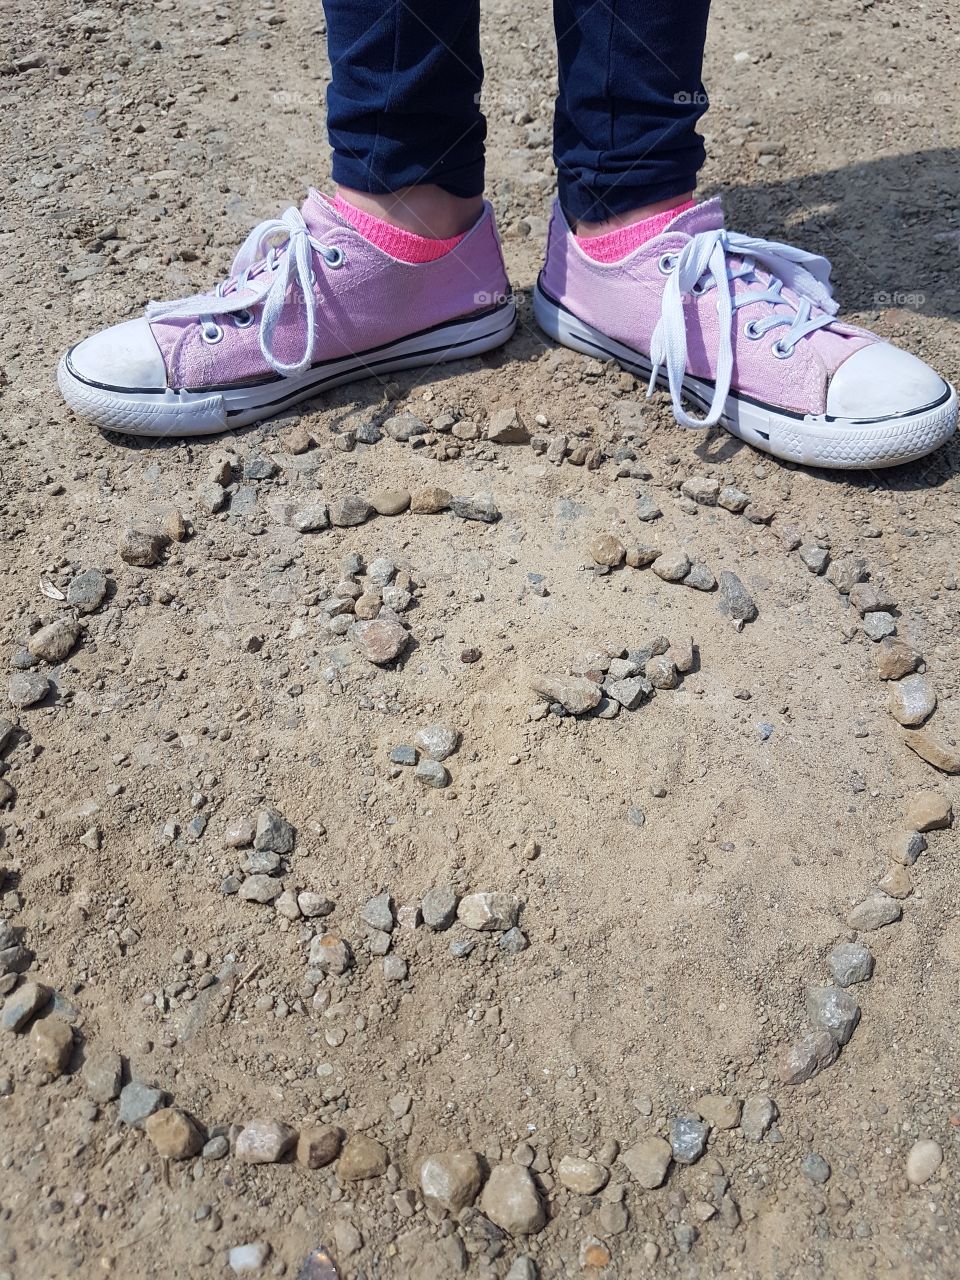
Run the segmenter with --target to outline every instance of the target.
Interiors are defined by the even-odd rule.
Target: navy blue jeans
[[[704,160],[704,147],[695,127],[707,104],[701,77],[709,0],[553,0],[560,76],[553,137],[561,204],[570,219],[591,222],[691,191]],[[421,183],[433,183],[458,196],[475,196],[483,192],[485,123],[479,104],[483,74],[479,36],[479,0],[325,0],[332,78],[328,93],[328,131],[334,155],[333,178],[343,186],[378,194]]]

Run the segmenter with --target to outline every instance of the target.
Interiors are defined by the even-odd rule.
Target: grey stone
[[[437,931],[450,928],[457,916],[458,897],[452,886],[443,885],[431,888],[424,895],[421,901],[421,910],[424,924]]]
[[[439,761],[445,760],[456,751],[460,743],[460,733],[455,729],[440,724],[436,724],[424,728],[418,731],[415,736],[415,745],[427,756],[432,760]]]
[[[836,986],[808,987],[806,998],[807,1011],[812,1025],[817,1030],[828,1032],[841,1046],[848,1043],[860,1019],[860,1008],[855,998],[848,992]]]
[[[425,759],[420,761],[415,770],[414,776],[422,785],[434,788],[443,788],[449,785],[451,780],[450,775],[444,765],[437,761],[429,759]]]
[[[324,917],[332,913],[335,908],[335,904],[323,895],[312,891],[303,891],[297,894],[297,904],[302,915],[309,919]]]
[[[909,727],[915,727],[924,723],[933,713],[937,706],[937,693],[932,683],[925,675],[909,675],[891,685],[888,706],[891,715],[902,725]]]
[[[673,660],[666,655],[654,655],[647,662],[645,668],[645,677],[655,689],[667,690],[676,688],[679,682],[678,670]]]
[[[202,1158],[208,1160],[219,1160],[225,1158],[229,1153],[229,1141],[225,1135],[220,1134],[211,1138],[203,1147],[201,1153]]]
[[[118,546],[119,555],[126,563],[139,567],[150,567],[156,564],[161,557],[167,540],[159,533],[130,527],[122,533]]]
[[[408,975],[408,966],[407,961],[397,954],[391,954],[384,957],[383,964],[383,970],[384,978],[388,981],[404,981]]]
[[[463,959],[469,956],[475,948],[476,944],[473,940],[465,939],[452,941],[449,950],[452,956],[457,959]]]
[[[118,1097],[121,1091],[122,1073],[122,1060],[119,1054],[109,1051],[92,1051],[85,1059],[82,1070],[82,1076],[88,1096],[95,1102],[104,1104]]]
[[[279,871],[282,865],[282,861],[279,854],[267,850],[259,851],[254,850],[245,854],[241,862],[242,870],[248,875],[272,875]]]
[[[529,947],[529,942],[525,934],[518,927],[511,927],[501,937],[498,944],[501,951],[508,955],[518,955]]]
[[[842,942],[835,945],[827,957],[827,966],[836,984],[843,988],[871,979],[874,969],[874,958],[869,948],[860,943]]]
[[[326,505],[321,503],[314,503],[306,506],[296,511],[291,518],[291,524],[293,528],[302,533],[316,532],[328,528],[330,521]]]
[[[234,1153],[237,1159],[245,1163],[252,1164],[277,1163],[293,1148],[297,1141],[298,1131],[285,1123],[273,1118],[260,1118],[249,1121],[237,1136]]]
[[[829,551],[814,544],[806,544],[799,547],[799,557],[811,573],[819,575],[825,571],[830,561]]]
[[[425,1202],[429,1207],[455,1215],[465,1208],[473,1204],[482,1186],[483,1174],[478,1156],[473,1151],[455,1150],[428,1155],[421,1161],[419,1176],[420,1188]]]
[[[536,1264],[532,1258],[526,1255],[519,1255],[514,1261],[506,1275],[504,1280],[538,1280],[539,1273]]]
[[[649,494],[643,494],[638,497],[634,510],[637,519],[643,522],[651,522],[661,517],[662,513],[661,509]]]
[[[147,1118],[163,1106],[165,1096],[161,1090],[147,1085],[137,1080],[133,1080],[121,1090],[119,1097],[119,1118],[122,1123],[129,1126],[141,1126]]]
[[[878,642],[896,633],[896,622],[890,613],[881,611],[865,613],[862,620],[862,628],[865,635],[874,642]]]
[[[888,613],[897,606],[888,592],[874,584],[861,581],[851,586],[849,592],[849,603],[859,612],[862,617],[875,612]]]
[[[793,1044],[785,1047],[779,1054],[777,1072],[783,1083],[789,1085],[797,1085],[810,1079],[835,1061],[839,1053],[839,1047],[835,1039],[826,1031],[807,1033]]]
[[[37,704],[45,698],[50,690],[50,683],[46,676],[37,671],[17,671],[11,676],[8,695],[11,705],[18,708],[24,708]]]
[[[281,881],[267,874],[255,874],[245,878],[239,887],[239,897],[244,900],[264,905],[272,903],[279,897],[283,890],[283,885]]]
[[[750,502],[749,495],[732,486],[724,486],[719,492],[717,500],[719,506],[733,513],[741,513]]]
[[[67,603],[78,610],[81,614],[89,614],[96,610],[105,598],[108,587],[108,579],[99,569],[92,568],[82,572],[72,579],[67,589]]]
[[[530,683],[531,688],[538,696],[552,703],[558,703],[571,715],[581,715],[595,708],[600,701],[603,691],[600,685],[584,677],[556,675],[549,675],[536,676]]]
[[[848,556],[833,560],[827,571],[827,577],[841,594],[848,594],[857,584],[865,581],[868,575],[866,563],[863,559],[855,556]]]
[[[51,989],[42,983],[29,981],[23,983],[6,997],[0,1015],[0,1029],[17,1033],[21,1032],[33,1017],[49,1003],[52,994]]]
[[[262,851],[270,851],[281,854],[293,852],[295,841],[295,829],[275,809],[264,809],[257,813],[254,841],[254,849]]]
[[[941,1145],[932,1139],[919,1139],[914,1144],[908,1154],[905,1169],[907,1181],[914,1186],[923,1185],[938,1171],[943,1161],[944,1154]]]
[[[703,563],[694,563],[683,580],[683,585],[705,592],[713,591],[717,585],[716,578],[710,569]]]
[[[414,747],[406,744],[400,744],[391,749],[390,759],[392,763],[404,766],[414,766],[417,764],[418,756]]]
[[[374,509],[364,496],[350,495],[328,503],[328,514],[330,523],[337,527],[351,527],[363,524],[374,514]]]
[[[719,481],[708,477],[694,476],[688,478],[682,482],[680,490],[682,495],[700,504],[712,506],[717,505],[720,488]]]
[[[418,436],[429,433],[429,427],[420,419],[410,412],[404,412],[387,418],[382,425],[383,431],[393,439],[399,442],[406,442]]]
[[[637,709],[650,695],[652,688],[650,681],[643,675],[623,680],[609,680],[604,683],[603,690],[608,696],[625,709],[631,711]]]
[[[758,610],[755,602],[738,576],[730,571],[722,571],[719,576],[720,600],[718,607],[720,612],[736,621],[746,623],[754,621],[758,615]]]
[[[392,932],[395,923],[392,900],[388,892],[383,892],[368,900],[364,905],[360,913],[362,921],[372,928],[388,933]]]
[[[918,858],[929,846],[925,836],[919,832],[899,832],[895,836],[890,847],[890,857],[902,866],[911,866],[915,864]]]
[[[457,919],[468,928],[483,931],[505,931],[516,925],[519,908],[518,900],[505,892],[484,892],[468,894],[460,900],[457,912]]]
[[[654,573],[664,581],[673,582],[681,582],[690,571],[691,563],[686,553],[681,550],[662,552],[651,566]]]
[[[778,1114],[775,1102],[765,1095],[753,1095],[745,1100],[741,1113],[740,1130],[749,1141],[758,1142],[767,1134]]]
[[[396,575],[396,566],[392,560],[384,556],[379,556],[370,562],[367,571],[367,578],[374,586],[384,587],[391,583]]]
[[[890,896],[875,891],[854,907],[847,915],[847,924],[852,928],[863,931],[874,931],[901,920],[902,912],[901,904]]]
[[[695,1114],[689,1114],[674,1118],[670,1125],[670,1143],[673,1159],[679,1164],[692,1164],[704,1154],[711,1126]]]
[[[463,519],[491,523],[495,523],[502,517],[491,493],[482,493],[471,497],[452,497],[450,507],[454,514]]]
[[[336,935],[327,933],[314,938],[311,944],[308,963],[322,972],[340,976],[352,966],[353,958],[351,948],[347,942]]]
[[[244,480],[257,481],[269,480],[279,473],[279,466],[273,459],[260,455],[254,455],[244,460],[243,469],[243,476]]]
[[[228,1253],[228,1264],[235,1274],[244,1275],[262,1270],[271,1256],[271,1246],[266,1242],[256,1242],[232,1247]]]
[[[816,1185],[823,1185],[828,1181],[831,1175],[831,1167],[825,1158],[820,1154],[811,1152],[804,1159],[801,1166],[802,1172],[808,1180]]]

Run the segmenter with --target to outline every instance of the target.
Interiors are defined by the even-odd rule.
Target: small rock
[[[312,919],[327,916],[333,912],[335,904],[321,894],[310,891],[303,891],[297,894],[297,904],[300,912],[305,918]]]
[[[848,1043],[860,1019],[860,1008],[855,998],[847,991],[835,986],[811,987],[807,989],[806,1004],[808,1015],[813,1026],[816,1030],[829,1032],[841,1047]]]
[[[921,655],[900,639],[887,637],[881,641],[878,652],[878,675],[881,680],[900,680],[916,671],[922,660]]]
[[[896,631],[896,624],[892,615],[887,612],[871,612],[864,615],[862,621],[862,628],[866,636],[874,642],[878,642],[889,636],[893,635]]]
[[[703,563],[694,563],[683,580],[683,585],[705,592],[711,592],[716,588],[717,584],[716,578],[710,569]]]
[[[308,1126],[300,1130],[296,1152],[298,1163],[312,1170],[325,1167],[332,1163],[339,1155],[343,1140],[342,1130],[335,1126]]]
[[[866,581],[868,574],[866,563],[862,558],[853,556],[846,556],[833,561],[828,568],[827,577],[841,594],[848,594],[856,584]]]
[[[35,1021],[30,1034],[30,1042],[44,1069],[57,1078],[66,1071],[72,1057],[74,1044],[72,1027],[60,1017],[49,1016]]]
[[[104,1104],[117,1098],[121,1092],[122,1070],[122,1061],[119,1054],[107,1051],[94,1052],[87,1055],[83,1065],[82,1074],[87,1093],[91,1100],[100,1104]]]
[[[521,420],[516,408],[511,406],[493,413],[490,417],[487,428],[487,438],[492,441],[503,444],[523,444],[529,442],[530,438],[529,432]]]
[[[119,1093],[119,1118],[122,1123],[129,1126],[142,1126],[147,1118],[162,1107],[164,1103],[164,1095],[162,1091],[137,1080],[131,1080]]]
[[[951,803],[947,798],[935,792],[922,792],[913,797],[908,806],[905,817],[906,825],[914,832],[921,833],[950,828],[953,822],[953,812]]]
[[[742,1103],[738,1098],[726,1095],[705,1095],[697,1101],[697,1110],[702,1117],[713,1129],[728,1130],[734,1128],[739,1124],[742,1110]]]
[[[254,821],[246,817],[235,817],[228,820],[224,834],[224,843],[227,848],[246,848],[253,844],[255,833]]]
[[[351,1257],[361,1249],[363,1242],[363,1237],[353,1222],[343,1218],[339,1218],[334,1222],[333,1232],[337,1255],[339,1259]]]
[[[380,1142],[363,1134],[356,1134],[349,1139],[343,1148],[337,1167],[337,1173],[340,1180],[344,1182],[358,1181],[381,1176],[386,1173],[389,1161],[386,1150]]]
[[[106,595],[108,587],[108,580],[100,570],[92,568],[82,572],[72,579],[67,589],[67,604],[75,608],[82,614],[90,614],[99,607]]]
[[[408,965],[405,959],[396,954],[388,954],[383,961],[383,972],[385,980],[394,982],[403,981],[408,977]]]
[[[634,545],[626,549],[625,561],[628,566],[635,569],[645,568],[649,566],[656,560],[660,553],[659,548],[644,546]]]
[[[902,908],[899,902],[879,892],[874,892],[854,907],[847,915],[846,922],[852,928],[864,931],[874,931],[900,920],[902,913]]]
[[[424,924],[436,931],[445,930],[452,925],[457,915],[458,897],[454,889],[448,885],[432,887],[424,895],[421,901],[421,910]]]
[[[415,736],[414,743],[426,756],[435,761],[441,761],[446,759],[456,751],[460,743],[460,733],[455,729],[439,724],[435,724],[419,730]]]
[[[545,1225],[546,1217],[535,1183],[529,1171],[513,1163],[494,1165],[482,1194],[480,1205],[482,1212],[497,1226],[512,1235],[522,1235],[537,1232]]]
[[[655,655],[648,660],[645,666],[645,674],[646,678],[654,688],[664,690],[676,688],[679,683],[678,671],[673,661],[666,655]]]
[[[913,882],[905,866],[895,865],[890,867],[883,877],[879,880],[877,886],[880,891],[894,898],[903,899],[910,896],[913,892]]]
[[[24,1029],[31,1018],[39,1012],[50,1000],[52,993],[50,988],[41,983],[29,981],[23,983],[7,996],[0,1013],[0,1028],[18,1033]]]
[[[772,1125],[778,1114],[775,1102],[765,1095],[755,1095],[746,1099],[743,1106],[740,1124],[741,1131],[746,1139],[753,1142],[761,1141]]]
[[[924,723],[937,707],[937,695],[931,681],[924,675],[910,675],[893,684],[889,698],[888,707],[891,714],[900,724],[909,727],[916,727]]]
[[[895,607],[895,603],[887,592],[868,582],[859,582],[852,585],[848,594],[849,602],[863,618],[870,613],[882,613],[887,614]]]
[[[575,1192],[585,1195],[592,1195],[601,1190],[609,1181],[609,1170],[589,1159],[568,1155],[562,1157],[557,1168],[557,1176],[562,1185]]]
[[[390,756],[391,763],[407,767],[411,767],[416,765],[418,761],[418,754],[413,746],[404,744],[396,745],[391,751]]]
[[[758,615],[758,610],[755,602],[737,575],[729,571],[722,571],[719,577],[720,599],[718,608],[721,613],[739,622],[746,623],[754,621]]]
[[[670,1142],[673,1158],[678,1164],[691,1164],[698,1160],[704,1153],[711,1126],[696,1115],[690,1114],[674,1118],[670,1125]]]
[[[809,1153],[804,1159],[801,1166],[802,1172],[808,1180],[816,1185],[823,1185],[829,1180],[831,1173],[831,1167],[825,1158],[817,1153]]]
[[[717,502],[719,506],[733,513],[740,513],[746,508],[750,501],[749,495],[732,486],[725,486],[719,491]]]
[[[321,503],[312,503],[298,510],[291,516],[291,526],[300,533],[308,533],[321,531],[328,528],[330,521],[327,506]]]
[[[603,690],[616,703],[628,711],[636,710],[651,694],[652,686],[648,678],[644,676],[621,680],[609,680],[604,683]]]
[[[457,913],[458,921],[468,928],[480,931],[504,931],[516,925],[519,906],[518,901],[509,894],[500,892],[478,892],[464,896],[460,901]]]
[[[686,497],[699,504],[712,506],[717,505],[720,489],[720,483],[713,478],[695,476],[688,478],[682,482],[680,492]]]
[[[570,715],[582,715],[596,707],[602,696],[602,689],[600,685],[584,677],[555,675],[541,675],[530,681],[530,688],[540,697],[551,703],[559,703]]]
[[[254,874],[246,877],[240,885],[239,896],[243,900],[265,905],[272,903],[279,897],[283,890],[283,883],[269,874]]]
[[[438,486],[427,486],[412,493],[410,511],[415,514],[437,514],[449,509],[452,501],[452,495],[446,490]]]
[[[242,1129],[237,1137],[234,1152],[237,1159],[245,1163],[255,1164],[278,1163],[294,1146],[298,1140],[298,1133],[296,1129],[274,1118],[260,1118],[248,1122]]]
[[[920,1139],[914,1143],[907,1157],[905,1172],[908,1182],[915,1186],[923,1185],[937,1172],[943,1161],[943,1150],[939,1143],[930,1139]]]
[[[960,774],[960,751],[938,735],[925,728],[906,732],[903,736],[904,743],[922,759],[935,768],[950,775]]]
[[[426,1156],[420,1164],[419,1184],[426,1204],[433,1209],[456,1215],[464,1208],[473,1204],[481,1188],[483,1176],[479,1160],[475,1152],[463,1150],[453,1150]]]
[[[335,935],[327,933],[313,939],[309,954],[309,964],[325,973],[329,973],[339,977],[351,967],[353,960],[352,952],[347,942]]]
[[[589,1268],[597,1270],[601,1270],[607,1267],[611,1260],[611,1254],[606,1245],[598,1238],[590,1236],[585,1239],[581,1245],[578,1257],[581,1268]]]
[[[128,564],[139,567],[151,567],[160,560],[167,540],[159,533],[129,527],[122,533],[118,546],[120,557]]]
[[[634,508],[634,512],[637,519],[645,523],[653,522],[662,516],[662,510],[650,495],[643,494],[638,497]]]
[[[435,788],[443,788],[449,785],[451,778],[445,766],[438,761],[430,759],[423,759],[417,766],[414,772],[415,779],[423,785]]]
[[[36,671],[16,671],[11,677],[9,687],[8,697],[12,706],[19,708],[25,708],[41,702],[49,693],[51,686],[47,677]]]
[[[835,1061],[839,1053],[837,1042],[829,1032],[821,1031],[805,1035],[793,1045],[786,1046],[779,1055],[777,1073],[782,1082],[787,1085],[797,1085],[810,1079]]]
[[[512,927],[503,933],[498,943],[499,949],[505,954],[513,956],[520,954],[529,947],[529,942],[525,934],[518,927]]]
[[[906,867],[913,866],[920,855],[928,848],[928,843],[924,834],[917,832],[898,832],[894,837],[889,847],[890,857],[899,864]]]
[[[330,523],[337,527],[351,527],[363,524],[374,514],[374,509],[365,497],[353,495],[331,501],[328,506],[328,512]]]
[[[393,661],[403,652],[409,641],[409,634],[401,624],[390,619],[379,618],[375,620],[356,622],[349,630],[349,635],[362,656],[375,665],[385,665]]]
[[[625,556],[625,549],[621,541],[612,534],[607,533],[596,536],[592,539],[589,545],[590,554],[595,563],[610,567],[616,567],[623,563]]]
[[[506,1275],[504,1280],[538,1280],[538,1270],[533,1259],[525,1255],[520,1255],[514,1261]]]
[[[844,988],[871,979],[874,969],[874,958],[869,948],[860,943],[842,942],[835,945],[827,957],[827,967],[838,986]]]
[[[654,1189],[662,1185],[665,1179],[673,1157],[671,1144],[659,1137],[651,1137],[643,1140],[621,1154],[620,1158],[634,1179],[645,1189]]]
[[[385,516],[396,516],[406,511],[411,506],[411,495],[409,491],[402,489],[384,488],[371,493],[369,497],[370,502],[377,514]]]
[[[450,506],[454,514],[463,519],[488,523],[494,523],[501,518],[501,514],[491,494],[484,493],[471,497],[455,497],[451,499]]]
[[[201,1157],[205,1160],[217,1160],[224,1159],[229,1153],[229,1139],[224,1135],[220,1134],[212,1138],[204,1144],[201,1150]]]
[[[229,1251],[228,1256],[229,1267],[237,1274],[244,1274],[261,1270],[266,1265],[271,1253],[270,1245],[265,1241],[232,1247]]]
[[[372,928],[388,933],[392,932],[394,925],[393,903],[389,893],[384,892],[366,901],[360,913],[361,919]]]
[[[274,809],[265,809],[258,812],[254,838],[254,848],[259,851],[269,851],[279,854],[286,854],[293,851],[295,843],[295,829]]]
[[[811,573],[819,575],[825,571],[830,560],[829,551],[814,544],[807,544],[799,547],[799,557]]]
[[[146,1119],[145,1126],[146,1133],[161,1158],[177,1160],[185,1159],[196,1155],[203,1146],[203,1138],[192,1119],[178,1108],[168,1107],[157,1110]]]
[[[399,442],[406,442],[418,436],[429,433],[429,427],[413,413],[404,412],[387,418],[382,425],[383,431],[393,439]]]
[[[673,582],[681,582],[690,571],[691,563],[686,553],[680,550],[663,552],[652,564],[653,572],[664,581]]]
[[[271,458],[260,455],[252,455],[244,460],[243,467],[243,478],[247,480],[256,481],[268,480],[276,476],[279,471],[279,465]]]

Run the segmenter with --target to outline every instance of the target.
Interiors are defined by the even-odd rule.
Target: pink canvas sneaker
[[[218,432],[265,418],[329,387],[369,376],[475,355],[507,342],[517,321],[491,208],[487,205],[477,223],[453,248],[431,262],[401,262],[370,243],[320,194],[312,190],[301,212],[293,209],[254,228],[237,255],[228,279],[211,292],[172,303],[150,303],[145,317],[128,321],[91,336],[66,352],[57,371],[60,388],[71,407],[103,428],[143,436],[198,435]]]
[[[558,206],[550,223],[546,261],[535,291],[535,315],[541,327],[557,341],[601,358],[612,358],[631,371],[669,389],[678,423],[697,428],[720,422],[736,436],[769,453],[794,462],[833,468],[885,467],[923,457],[948,439],[957,427],[957,392],[922,361],[863,330],[838,322],[829,282],[830,265],[824,258],[778,243],[727,232],[719,201],[712,200],[679,213],[663,231],[617,262],[603,263],[584,254]],[[706,412],[700,418],[685,411],[682,400]]]

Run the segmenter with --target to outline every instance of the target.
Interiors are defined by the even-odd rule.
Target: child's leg
[[[555,153],[561,206],[582,235],[638,219],[688,200],[705,157],[703,144],[694,127],[708,105],[701,78],[709,0],[567,0],[553,0],[559,59],[559,86],[555,122]]]
[[[447,0],[426,0],[386,5],[380,0],[325,0],[332,79],[328,93],[328,131],[333,154],[333,177],[349,204],[411,232],[430,237],[447,238],[464,232],[477,220],[483,203],[485,123],[479,105],[482,71],[479,43],[479,0],[452,4]]]

